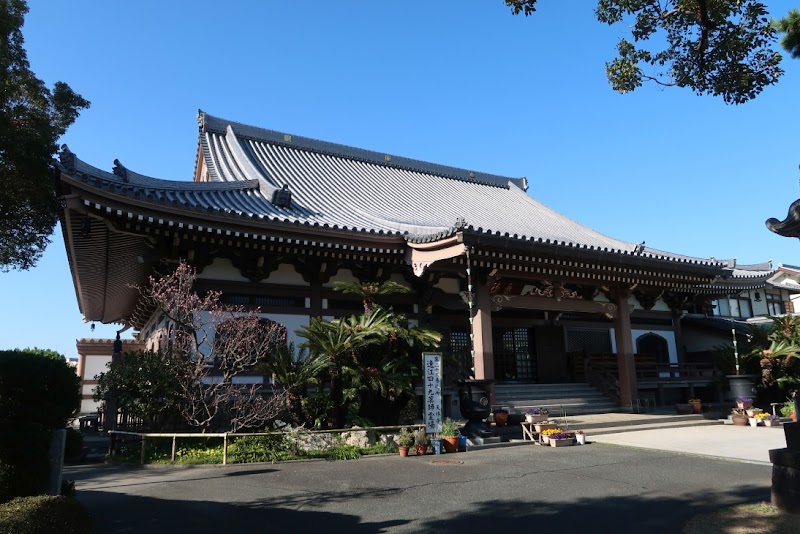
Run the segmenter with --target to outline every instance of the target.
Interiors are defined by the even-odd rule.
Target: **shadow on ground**
[[[96,491],[80,491],[78,497],[92,511],[98,533],[146,532],[151,533],[202,532],[338,532],[361,533],[402,532],[520,532],[577,530],[596,532],[621,532],[680,533],[688,520],[696,515],[740,503],[769,500],[763,487],[747,486],[731,491],[696,496],[692,499],[634,496],[578,499],[570,502],[547,502],[535,500],[492,500],[468,507],[458,515],[450,517],[408,517],[378,520],[368,518],[392,516],[392,503],[399,499],[413,499],[413,495],[393,489],[341,492],[301,492],[276,498],[237,504],[198,500],[182,500],[180,494],[161,499]],[[452,495],[442,495],[442,499],[458,499],[455,487]],[[366,506],[356,504],[362,500],[370,503]]]

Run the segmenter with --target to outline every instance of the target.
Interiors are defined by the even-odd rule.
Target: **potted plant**
[[[744,409],[734,408],[731,412],[731,419],[734,425],[745,426],[748,424],[748,417]]]
[[[565,432],[561,429],[556,427],[554,423],[553,428],[549,428],[542,430],[541,435],[541,439],[543,444],[548,444],[550,440],[551,436]]]
[[[508,419],[508,411],[500,409],[494,412],[494,421],[497,427],[506,426]]]
[[[744,410],[748,409],[752,407],[752,398],[748,397],[737,397],[736,400],[737,408],[740,409]]]
[[[526,421],[528,423],[535,423],[547,420],[549,413],[548,409],[542,408],[528,408],[525,413]]]
[[[763,410],[759,408],[753,407],[744,411],[747,413],[748,417],[756,417],[759,413],[763,413]]]
[[[426,432],[424,428],[419,428],[414,434],[414,443],[416,454],[420,456],[427,454],[428,447],[430,444],[430,438]]]
[[[573,445],[573,436],[567,432],[561,431],[549,435],[549,443],[551,447],[558,447],[569,446]]]
[[[788,400],[780,407],[781,415],[784,417],[790,418],[793,422],[797,420],[797,416],[795,412],[794,405],[794,400]]]
[[[585,439],[586,437],[584,432],[578,429],[575,433],[575,437],[578,445],[585,445],[586,443]]]
[[[444,448],[447,453],[455,453],[458,449],[458,439],[459,432],[458,423],[453,419],[448,417],[442,422],[441,431],[441,436],[443,440]]]
[[[777,417],[774,416],[767,413],[763,413],[764,417],[761,418],[765,426],[770,427],[779,426],[780,422]],[[763,414],[758,414],[761,415]]]
[[[402,457],[407,457],[408,455],[409,448],[414,442],[414,435],[409,427],[402,427],[400,433],[398,437],[398,445],[399,455]]]
[[[691,405],[692,413],[696,414],[700,414],[702,411],[702,403],[701,399],[689,399],[688,402]]]
[[[693,413],[692,405],[688,403],[676,403],[675,406],[676,413],[680,415],[687,415]]]
[[[542,433],[544,431],[548,429],[553,429],[557,428],[557,423],[547,420],[534,424],[535,431],[538,433]]]

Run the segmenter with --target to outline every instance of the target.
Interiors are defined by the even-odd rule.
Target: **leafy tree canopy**
[[[790,11],[785,18],[774,21],[774,26],[783,36],[781,40],[781,46],[795,59],[800,59],[800,9],[795,9]]]
[[[777,82],[783,72],[779,65],[782,56],[773,48],[778,31],[788,32],[783,45],[794,55],[797,50],[797,27],[799,16],[790,16],[775,25],[770,22],[765,4],[752,0],[599,0],[595,12],[598,21],[610,24],[624,23],[630,27],[631,39],[621,39],[617,46],[618,56],[606,64],[606,72],[612,88],[621,93],[633,91],[647,81],[667,86],[687,87],[700,95],[721,96],[727,104],[741,104],[757,96],[764,88]],[[532,15],[536,10],[537,0],[504,0],[514,14]]]
[[[21,30],[28,8],[25,0],[0,0],[0,109],[0,271],[15,269],[26,270],[34,265],[48,243],[56,222],[56,200],[51,167],[52,157],[57,150],[57,142],[79,115],[80,110],[89,107],[89,102],[76,93],[65,83],[57,82],[51,91],[30,69]]]

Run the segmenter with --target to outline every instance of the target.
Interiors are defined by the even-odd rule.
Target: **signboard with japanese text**
[[[423,411],[426,428],[426,433],[433,433],[437,434],[441,432],[442,412],[442,353],[423,353],[423,370],[425,383],[424,396],[424,407]]]

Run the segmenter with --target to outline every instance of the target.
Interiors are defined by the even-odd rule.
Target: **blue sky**
[[[686,90],[645,87],[625,96],[610,90],[603,69],[627,28],[603,26],[593,19],[593,3],[544,0],[534,17],[513,17],[500,0],[469,2],[455,0],[387,2],[229,2],[124,2],[32,0],[23,32],[32,69],[46,82],[65,81],[92,103],[62,139],[81,159],[109,171],[115,158],[136,172],[169,179],[191,179],[197,145],[196,109],[232,120],[295,134],[429,161],[515,177],[527,176],[530,195],[576,220],[611,236],[687,255],[800,265],[800,243],[771,234],[763,224],[768,217],[784,218],[789,204],[800,196],[797,101],[800,94],[800,60],[784,59],[784,79],[747,105],[727,106],[720,99],[696,96]],[[79,311],[59,230],[38,266],[27,272],[0,274],[2,293],[0,349],[38,345],[74,357],[76,338],[112,336],[117,326],[98,325],[92,333]],[[797,1],[766,2],[774,15],[784,15]]]

